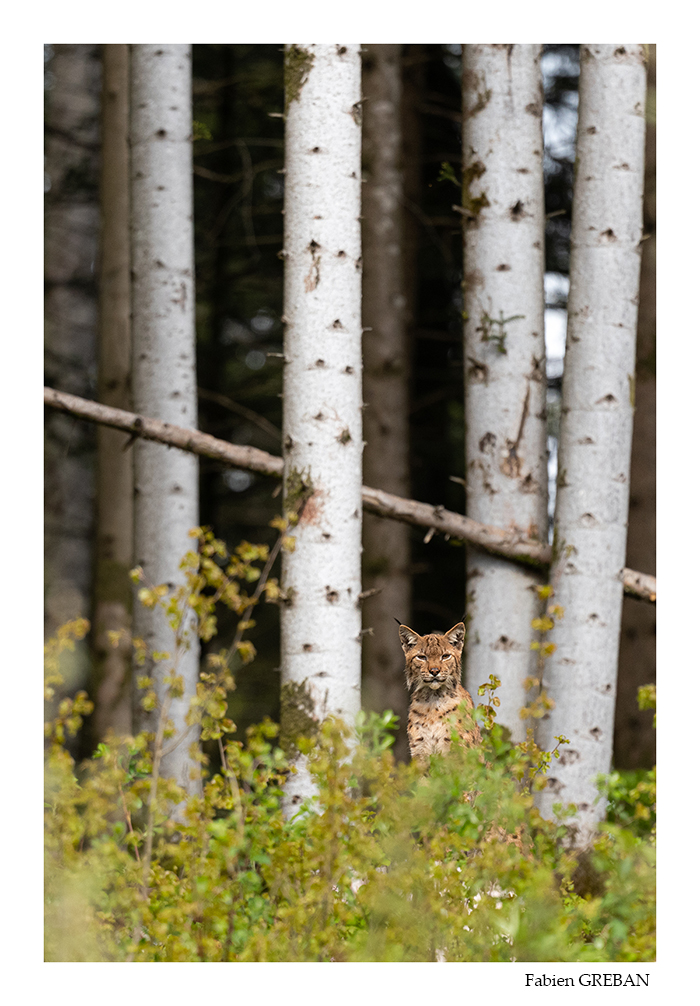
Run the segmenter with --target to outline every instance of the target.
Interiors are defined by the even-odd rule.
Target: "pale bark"
[[[196,404],[192,192],[191,46],[187,45],[135,45],[131,47],[131,76],[132,366],[133,402],[137,412],[150,413],[167,422],[196,427]],[[187,532],[198,524],[198,466],[195,456],[179,452],[166,452],[140,439],[134,446],[134,559],[150,582],[175,588],[183,579],[178,563],[193,544]],[[188,645],[175,653],[174,636],[161,611],[134,604],[134,633],[145,640],[150,649],[171,653],[186,684],[183,697],[173,701],[169,712],[178,734],[185,729],[185,716],[198,679],[200,645],[190,623]],[[188,740],[163,759],[162,771],[191,791],[198,789],[197,764],[189,757]],[[156,675],[156,692],[162,705],[167,690],[162,679],[173,663],[166,660],[146,669]],[[136,692],[135,725],[154,730],[157,714],[144,714]]]
[[[50,186],[46,198],[45,235],[45,343],[47,380],[65,391],[82,396],[94,396],[97,303],[94,279],[99,227],[98,180],[100,65],[98,45],[54,45],[49,67],[53,84],[47,95],[46,122],[46,174]],[[94,481],[94,434],[62,415],[49,416],[45,433],[45,627],[48,636],[67,619],[90,616]],[[71,685],[85,685],[88,668],[87,643],[80,644],[75,653]]]
[[[256,448],[232,444],[196,430],[184,428],[112,408],[45,387],[44,400],[47,406],[70,413],[84,419],[130,432],[133,439],[138,437],[195,454],[215,459],[225,464],[280,478],[283,474],[283,459]],[[546,544],[497,528],[480,523],[443,507],[403,498],[370,487],[362,486],[362,507],[367,512],[435,531],[496,555],[537,568],[547,568],[551,561],[551,548]],[[625,568],[621,571],[624,591],[631,596],[652,603],[656,601],[656,577]]]
[[[464,45],[463,111],[464,331],[467,514],[474,519],[537,538],[546,537],[547,505],[544,309],[544,199],[542,165],[542,99],[538,45]],[[537,574],[470,550],[467,556],[467,614],[466,669],[467,687],[473,695],[492,673],[501,680],[499,722],[509,728],[515,741],[525,738],[525,723],[519,715],[528,698],[523,683],[534,670],[531,621],[538,615]]]
[[[97,687],[95,695],[94,733],[101,740],[110,728],[119,734],[132,733],[130,682],[131,584],[129,572],[133,565],[133,478],[131,454],[123,449],[128,440],[124,433],[101,426],[97,430],[96,570],[93,629],[97,663]],[[128,134],[129,124],[129,54],[127,45],[108,44],[103,47],[101,208],[101,246],[100,253],[98,399],[106,405],[122,409],[130,408],[131,337],[130,332],[129,164]],[[120,633],[122,641],[116,648],[110,644],[108,632]]]
[[[402,92],[401,57],[403,45],[366,45],[363,66],[363,326],[363,393],[366,406],[364,413],[364,479],[367,484],[403,497],[410,495],[408,411],[409,403],[409,353],[406,328],[403,265],[403,205],[401,99]],[[407,760],[408,750],[406,736],[407,704],[403,655],[396,645],[395,617],[404,623],[410,618],[411,594],[410,563],[410,534],[408,526],[397,522],[388,524],[376,516],[365,518],[363,536],[363,589],[377,591],[363,604],[363,622],[366,635],[363,656],[363,706],[380,712],[390,707],[401,719],[393,753]]]
[[[581,51],[579,117],[571,247],[571,285],[562,402],[554,555],[551,573],[556,602],[565,610],[549,636],[558,648],[548,662],[544,685],[557,706],[542,723],[540,744],[551,749],[560,733],[571,741],[551,770],[539,803],[544,814],[551,817],[554,802],[577,805],[577,844],[586,846],[605,811],[605,800],[596,801],[596,775],[610,771],[622,593],[621,574],[625,558],[634,386],[635,346],[642,225],[645,77],[642,45],[583,45]]]
[[[362,464],[360,163],[361,141],[361,69],[359,45],[291,45],[285,51],[286,116],[284,253],[285,257],[284,306],[285,317],[284,434],[285,509],[299,509],[295,551],[284,554],[282,584],[285,596],[281,622],[282,676],[282,736],[287,742],[331,714],[352,724],[360,707],[361,642],[361,476]],[[290,777],[286,787],[287,813],[313,792],[308,771],[299,758],[297,774]]]

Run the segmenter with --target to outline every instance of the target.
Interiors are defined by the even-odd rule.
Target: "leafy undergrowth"
[[[456,961],[639,962],[655,959],[653,781],[614,778],[609,813],[592,850],[583,858],[572,852],[566,825],[541,819],[533,797],[555,752],[540,752],[532,740],[514,746],[494,719],[493,680],[483,688],[489,705],[479,707],[484,746],[434,759],[426,776],[414,765],[396,764],[391,751],[392,714],[361,716],[354,735],[339,721],[326,720],[313,740],[297,740],[317,784],[317,797],[287,821],[282,812],[283,785],[292,768],[277,743],[278,727],[268,720],[249,730],[245,742],[235,740],[235,726],[227,718],[226,694],[233,688],[230,654],[245,662],[255,653],[241,636],[263,591],[274,598],[278,586],[269,577],[273,552],[243,543],[231,557],[209,532],[200,532],[199,552],[183,559],[188,584],[179,601],[150,586],[141,590],[143,604],[162,606],[177,638],[186,607],[198,615],[200,636],[211,639],[216,630],[214,603],[223,599],[241,619],[232,649],[209,660],[190,712],[202,738],[218,742],[221,767],[209,767],[200,750],[191,749],[203,770],[202,795],[188,797],[172,780],[159,778],[158,732],[107,740],[85,764],[75,764],[64,744],[92,707],[84,693],[59,700],[62,655],[88,630],[84,619],[65,625],[46,647],[46,695],[52,706],[47,732],[46,770],[45,955],[47,961],[259,961],[413,962]],[[152,709],[156,701],[152,678],[143,675],[144,704]],[[172,694],[181,694],[182,683],[173,672],[164,677]],[[288,525],[280,524],[279,547],[285,547]],[[169,733],[163,708],[160,738]],[[258,584],[249,598],[244,586]]]
[[[318,798],[289,821],[281,812],[282,785],[289,767],[275,741],[277,726],[268,721],[249,731],[246,743],[226,740],[227,773],[213,772],[199,797],[188,798],[183,819],[175,822],[168,813],[186,797],[170,780],[160,780],[152,796],[152,757],[147,735],[102,744],[89,764],[76,766],[61,743],[53,742],[47,755],[46,836],[46,959],[54,961],[645,961],[654,959],[654,847],[652,841],[618,825],[605,824],[588,860],[582,889],[580,861],[566,847],[566,827],[541,819],[523,782],[532,764],[521,748],[505,744],[494,726],[481,751],[457,749],[451,757],[436,759],[425,778],[411,765],[396,764],[374,719],[362,732],[374,740],[349,747],[347,727],[329,720],[305,751],[318,787]],[[150,852],[146,807],[152,808]]]

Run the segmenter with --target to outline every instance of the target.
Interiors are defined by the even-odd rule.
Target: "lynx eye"
[[[416,654],[414,659],[418,659],[419,660],[424,661],[428,658],[423,654]]]
[[[452,654],[446,653],[444,653],[441,658],[443,660],[449,659],[451,655]]]

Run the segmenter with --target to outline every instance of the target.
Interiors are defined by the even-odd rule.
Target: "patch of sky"
[[[570,77],[579,76],[579,63],[573,51],[567,48],[556,47],[545,51],[541,59],[541,69],[546,84],[550,83],[552,78],[565,76]]]
[[[556,272],[547,272],[544,279],[545,295],[545,335],[547,380],[548,517],[548,539],[552,540],[556,496],[558,441],[561,410],[561,382],[564,366],[569,286],[569,275]],[[557,99],[545,104],[543,110],[544,170],[547,177],[561,170],[559,164],[563,161],[574,162],[578,113],[578,91],[559,88]],[[557,47],[542,53],[541,66],[545,95],[557,94],[557,78],[575,78],[580,74],[577,53],[573,47]]]
[[[566,306],[569,289],[569,277],[559,273],[550,272],[545,274],[544,282],[545,292],[545,332],[546,366],[548,379],[560,378],[563,372],[566,338],[566,327],[567,317]]]
[[[577,120],[577,103],[578,95],[574,92],[566,92],[576,99],[576,103],[570,106],[570,104],[553,106],[545,105],[543,109],[543,125],[545,160],[573,160],[575,156],[575,147]]]

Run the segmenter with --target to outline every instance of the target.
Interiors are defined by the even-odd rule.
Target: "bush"
[[[656,768],[631,770],[618,770],[605,777],[601,788],[607,793],[607,821],[623,826],[639,836],[651,836],[655,834],[656,820]]]
[[[108,739],[87,763],[76,765],[63,745],[91,707],[84,693],[61,701],[47,729],[45,954],[48,961],[562,961],[646,961],[654,959],[654,837],[629,828],[624,814],[605,824],[584,865],[568,847],[565,825],[543,820],[534,806],[533,791],[540,784],[550,756],[538,751],[532,741],[513,746],[486,708],[481,712],[484,746],[433,759],[426,776],[414,765],[396,764],[390,749],[392,715],[362,714],[354,735],[339,721],[326,720],[314,742],[298,740],[317,784],[318,796],[287,821],[280,808],[284,781],[291,768],[276,742],[278,726],[268,720],[248,731],[245,742],[235,740],[221,695],[222,681],[230,673],[224,662],[203,674],[197,702],[203,733],[221,741],[221,768],[206,768],[202,796],[188,796],[170,780],[158,778],[154,734]],[[48,698],[60,683],[60,655],[88,629],[84,621],[65,626],[47,648]],[[202,620],[212,613],[195,597]],[[249,604],[239,600],[239,607],[249,624]],[[197,589],[206,595],[206,576]]]

